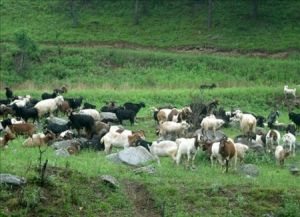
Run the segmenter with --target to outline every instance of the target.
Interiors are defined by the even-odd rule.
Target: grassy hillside
[[[0,68],[1,76],[1,85],[11,85],[25,88],[36,87],[51,88],[63,84],[67,84],[70,86],[86,86],[96,88],[123,88],[127,89],[138,88],[198,88],[201,83],[216,83],[220,87],[230,87],[234,86],[241,87],[257,85],[277,86],[281,86],[285,84],[298,84],[300,75],[300,62],[298,58],[293,58],[281,59],[235,56],[199,55],[146,50],[118,49],[91,47],[63,47],[59,45],[55,46],[41,46],[39,53],[39,60],[28,60],[26,68],[23,72],[16,72],[18,64],[15,59],[14,55],[17,49],[15,45],[5,43],[1,45],[1,64]]]
[[[58,41],[66,43],[73,42],[125,42],[148,46],[169,47],[188,45],[203,47],[215,47],[219,49],[249,51],[257,50],[266,51],[299,50],[300,46],[299,38],[300,32],[299,16],[300,12],[300,2],[296,0],[286,1],[275,0],[259,1],[258,15],[254,20],[251,15],[252,7],[251,1],[233,1],[213,0],[213,7],[212,28],[208,31],[207,24],[207,1],[197,0],[178,0],[174,1],[158,0],[147,1],[146,11],[141,0],[139,12],[141,16],[139,25],[134,25],[134,0],[125,1],[121,0],[109,1],[87,0],[75,0],[75,14],[79,24],[73,28],[69,1],[57,0],[46,1],[32,0],[0,0],[1,26],[0,36],[2,41],[13,40],[15,31],[26,30],[35,40],[49,42]]]

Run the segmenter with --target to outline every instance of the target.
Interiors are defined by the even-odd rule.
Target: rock
[[[252,164],[243,164],[245,165],[241,165],[239,168],[239,172],[242,174],[246,175],[248,177],[257,177],[259,175],[259,171],[256,165]]]
[[[21,177],[9,174],[0,174],[0,184],[3,184],[18,185],[24,184],[28,181],[23,177]]]
[[[55,117],[51,116],[53,117],[48,117],[47,119],[47,123],[53,123],[61,125],[64,125],[68,123],[68,120],[63,119],[61,118]]]
[[[71,140],[64,140],[55,142],[51,145],[52,148],[57,149],[65,149],[71,145]]]
[[[114,153],[109,155],[108,156],[107,154],[106,159],[115,163],[124,163],[120,160],[119,155],[118,153]]]
[[[69,152],[65,149],[62,148],[60,149],[55,150],[55,154],[56,156],[65,157],[69,157],[70,156]]]
[[[145,164],[145,163],[150,161],[155,160],[154,156],[150,154],[150,152],[146,149],[143,147],[140,146],[136,147],[130,147],[119,152],[118,155],[121,161],[130,165],[137,166]]]
[[[251,145],[248,147],[258,153],[264,153],[264,147],[260,144],[254,144],[252,145]]]
[[[100,112],[100,120],[104,122],[119,122],[115,113],[109,112]]]
[[[298,176],[299,174],[299,170],[295,165],[291,165],[289,168],[289,172],[290,171],[292,175]]]
[[[113,188],[117,188],[119,187],[119,183],[113,176],[107,175],[102,175],[101,178],[103,182],[107,184],[111,187]]]
[[[194,135],[196,136],[197,135],[201,135],[199,136],[203,135],[205,140],[206,139],[213,141],[220,141],[225,135],[225,133],[221,132],[223,131],[217,130],[215,133],[215,138],[212,130],[205,131],[207,132],[202,133],[202,129],[199,129],[195,131]]]
[[[152,174],[156,172],[156,168],[152,165],[148,165],[148,166],[138,168],[133,170],[134,173],[136,174],[143,173],[147,173]]]

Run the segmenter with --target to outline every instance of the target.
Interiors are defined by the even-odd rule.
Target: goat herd
[[[62,145],[71,154],[77,154],[81,149],[88,148],[99,151],[104,150],[106,154],[110,153],[113,147],[119,147],[126,148],[130,146],[142,146],[146,149],[159,161],[159,157],[170,156],[178,165],[183,155],[187,155],[187,165],[192,158],[192,166],[199,148],[207,152],[213,165],[215,158],[224,167],[224,171],[228,172],[229,161],[233,159],[235,168],[238,159],[243,160],[246,152],[249,148],[274,155],[280,165],[284,164],[284,159],[291,154],[295,157],[296,131],[300,124],[300,114],[289,112],[289,119],[294,123],[286,124],[278,124],[276,120],[279,115],[279,111],[272,111],[267,118],[251,113],[238,110],[226,111],[222,108],[217,109],[219,103],[216,99],[209,103],[197,102],[180,109],[170,106],[166,106],[153,109],[153,117],[157,124],[156,132],[159,137],[157,141],[149,142],[145,140],[144,130],[132,131],[114,124],[123,124],[123,120],[129,120],[132,126],[135,122],[137,113],[146,106],[143,102],[139,103],[128,102],[121,106],[117,106],[115,102],[108,102],[97,112],[96,106],[88,102],[82,103],[83,98],[69,98],[61,96],[68,91],[66,87],[55,89],[52,94],[43,93],[40,100],[33,98],[29,95],[23,96],[15,96],[10,88],[6,87],[6,99],[0,99],[0,114],[3,118],[0,125],[0,130],[3,137],[0,137],[0,147],[8,147],[8,143],[19,135],[25,135],[29,137],[23,142],[23,147],[33,147],[52,144],[54,148]],[[243,134],[232,139],[217,129],[221,127],[232,126],[234,122],[239,122]],[[296,97],[294,89],[289,89],[286,85],[283,92],[287,98],[291,95]],[[59,112],[68,116],[68,120],[53,116]],[[40,120],[46,116],[45,123],[42,128]],[[282,136],[282,139],[279,130],[287,132]],[[264,132],[266,125],[270,130]],[[38,129],[44,133],[37,133]]]

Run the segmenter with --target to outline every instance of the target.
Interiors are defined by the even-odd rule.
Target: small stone
[[[113,188],[118,188],[119,186],[119,181],[118,183],[117,179],[110,175],[102,175],[101,178],[103,182],[109,185]]]
[[[0,184],[4,184],[19,185],[24,184],[28,181],[23,177],[21,177],[9,174],[0,174]]]
[[[156,168],[152,165],[148,165],[148,166],[138,168],[133,170],[134,173],[136,174],[143,173],[154,174],[156,172]]]
[[[257,177],[259,175],[259,171],[256,165],[252,164],[243,164],[245,165],[241,165],[239,169],[239,172],[242,174],[246,175],[248,177]]]

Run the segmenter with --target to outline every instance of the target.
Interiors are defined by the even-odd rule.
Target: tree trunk
[[[252,11],[252,16],[255,20],[257,18],[258,12],[258,0],[252,0],[252,8],[253,6]]]
[[[139,0],[136,0],[135,3],[135,7],[134,20],[134,24],[137,25],[139,24],[139,9],[138,11],[139,4]]]
[[[77,0],[70,0],[70,8],[72,20],[72,25],[73,27],[77,27],[78,23],[77,15],[76,11],[76,7],[75,3],[76,5],[75,1]]]
[[[210,29],[212,25],[212,0],[208,0],[208,28]]]

